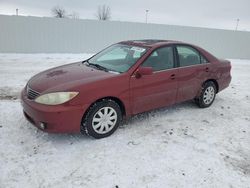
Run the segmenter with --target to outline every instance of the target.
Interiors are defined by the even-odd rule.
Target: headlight
[[[35,99],[35,102],[42,104],[51,105],[58,105],[66,102],[74,98],[78,93],[79,92],[54,92],[56,93],[51,93],[45,94],[40,96]]]

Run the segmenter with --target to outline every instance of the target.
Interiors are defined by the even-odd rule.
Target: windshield
[[[119,44],[115,44],[102,51],[88,60],[88,64],[91,65],[95,66],[97,68],[101,69],[108,71],[113,71],[121,73],[126,72],[130,67],[134,65],[141,56],[146,52],[146,48],[138,47],[129,45]]]

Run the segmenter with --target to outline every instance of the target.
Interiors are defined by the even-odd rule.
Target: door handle
[[[206,72],[209,72],[209,68],[207,66],[205,69]]]
[[[172,74],[170,77],[171,80],[174,80],[175,78],[175,74]]]

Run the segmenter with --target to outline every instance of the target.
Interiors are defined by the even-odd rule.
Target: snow
[[[0,175],[0,187],[87,187],[118,188],[159,187],[250,187],[250,83],[250,60],[232,60],[232,82],[230,87],[218,94],[214,103],[210,108],[202,109],[198,108],[192,101],[179,104],[169,107],[138,115],[129,119],[111,136],[105,139],[97,140],[78,134],[48,134],[34,128],[23,116],[19,98],[20,91],[31,76],[43,70],[63,64],[85,59],[92,54],[0,54]]]

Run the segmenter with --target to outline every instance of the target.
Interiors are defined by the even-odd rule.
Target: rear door
[[[185,101],[187,100],[194,99],[197,95],[201,88],[203,82],[208,78],[210,70],[210,64],[206,59],[206,58],[202,56],[202,54],[194,48],[190,46],[186,45],[178,45],[177,44],[176,49],[178,60],[179,71],[178,78],[178,90],[177,97],[176,101],[179,102]]]
[[[169,105],[174,104],[175,102],[177,91],[177,79],[178,71],[176,67],[173,47],[169,46],[167,47],[163,47],[155,50],[144,62],[141,66],[148,67],[153,67],[153,75],[144,75],[137,79],[133,74],[130,80],[131,102],[134,115],[135,114],[142,112]]]

